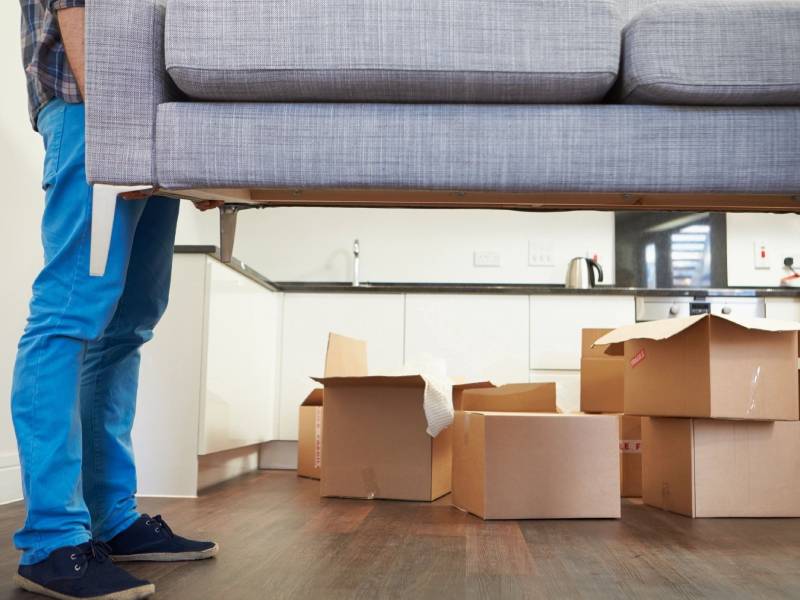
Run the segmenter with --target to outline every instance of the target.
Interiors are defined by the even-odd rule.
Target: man
[[[167,561],[209,558],[217,553],[216,543],[187,540],[174,534],[160,516],[139,515],[135,500],[136,481],[130,434],[135,410],[140,346],[149,339],[167,304],[178,201],[156,197],[134,201],[118,200],[106,275],[98,278],[89,277],[89,249],[92,191],[85,177],[84,114],[84,0],[21,0],[23,53],[33,126],[43,135],[46,153],[43,186],[46,192],[42,230],[45,264],[35,281],[27,326],[19,345],[12,391],[12,410],[22,469],[28,517],[13,539],[23,555],[15,581],[25,589],[55,598],[136,599],[154,594],[153,584],[134,578],[111,561],[128,560]]]

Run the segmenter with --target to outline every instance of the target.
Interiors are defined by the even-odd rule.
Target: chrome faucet
[[[353,267],[353,276],[352,287],[360,287],[360,278],[359,274],[360,266],[360,247],[359,240],[355,239],[353,245],[353,254],[354,258]]]

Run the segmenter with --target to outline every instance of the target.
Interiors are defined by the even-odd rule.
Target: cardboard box
[[[321,479],[322,426],[324,389],[318,388],[310,393],[299,408],[298,447],[298,476],[314,479]],[[324,372],[326,376],[367,374],[367,359],[366,342],[332,333],[329,335]]]
[[[480,385],[471,387],[463,391],[460,402],[454,404],[454,409],[467,411],[486,410],[498,412],[542,412],[553,413],[557,412],[556,403],[556,383],[525,383],[523,384],[509,384],[498,387]]]
[[[757,420],[799,420],[797,363],[799,323],[752,318],[744,319],[703,314],[690,317],[642,323],[620,328],[600,338],[595,344],[625,343],[624,414],[646,416],[702,417]]]
[[[323,411],[323,389],[318,388],[313,390],[300,406],[299,413],[298,446],[298,476],[319,480],[321,476],[321,455]]]
[[[423,408],[425,382],[420,375],[322,378],[316,380],[325,385],[321,493],[327,497],[373,498],[424,501],[431,501],[451,492],[452,447],[451,428],[446,429],[433,439],[426,433],[427,423]]]
[[[581,518],[620,518],[619,422],[616,415],[568,415],[533,413],[509,413],[474,411],[457,411],[453,432],[453,504],[484,519]]]
[[[452,473],[452,445],[451,428],[446,429],[433,439],[427,433],[427,423],[423,407],[425,382],[421,375],[381,376],[366,374],[365,346],[347,344],[347,339],[332,339],[328,351],[331,370],[343,374],[314,379],[324,386],[324,418],[322,428],[324,447],[322,454],[321,495],[329,497],[372,498],[423,501],[431,501],[450,492]],[[487,382],[453,385],[453,396],[459,398],[464,390],[477,386],[492,386]]]
[[[700,419],[644,418],[643,423],[643,499],[646,504],[692,517],[800,517],[800,421],[759,422]]]
[[[632,498],[642,497],[642,438],[641,431],[642,417],[620,415],[620,465],[621,497]]]
[[[615,344],[604,346],[597,346],[593,345],[596,340],[606,334],[610,333],[612,329],[583,329],[582,334],[582,342],[580,392],[580,399],[581,411],[589,413],[624,413],[624,379],[625,367],[624,344]]]

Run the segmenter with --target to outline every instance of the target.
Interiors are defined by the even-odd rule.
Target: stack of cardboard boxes
[[[646,504],[694,517],[800,517],[800,432],[797,365],[798,349],[797,324],[757,319],[736,319],[705,315],[630,325],[601,336],[594,345],[624,344],[624,414],[642,416],[643,499]]]
[[[646,504],[695,517],[759,516],[800,517],[800,403],[798,399],[798,324],[701,316],[638,324],[614,330],[583,331],[581,414],[558,414],[554,383],[495,386],[486,381],[453,386],[454,424],[435,437],[430,437],[424,408],[426,383],[422,374],[368,375],[365,343],[331,334],[324,377],[316,379],[324,388],[313,391],[300,408],[299,474],[320,478],[322,496],[432,501],[452,491],[454,506],[486,519],[573,518],[620,518],[620,496],[641,496]]]
[[[299,475],[321,478],[321,495],[331,497],[432,501],[452,491],[455,506],[484,518],[533,518],[620,517],[617,418],[601,415],[561,415],[557,413],[555,383],[515,384],[496,387],[487,381],[453,385],[454,424],[433,438],[428,435],[424,406],[425,381],[421,375],[368,375],[365,343],[330,334],[324,377],[316,379],[324,388],[312,392],[300,408]]]

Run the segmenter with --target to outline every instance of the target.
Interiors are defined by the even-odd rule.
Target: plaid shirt
[[[62,9],[84,6],[86,0],[20,0],[22,13],[21,28],[23,63],[27,78],[30,118],[35,129],[38,112],[53,98],[59,98],[69,103],[81,103],[82,99],[77,84],[68,64],[55,13]]]

